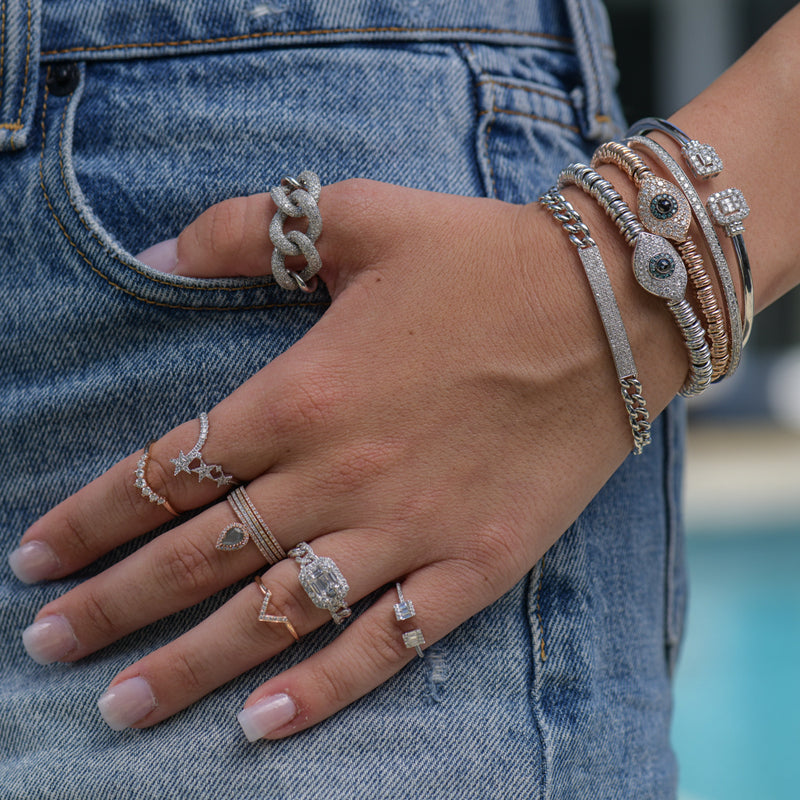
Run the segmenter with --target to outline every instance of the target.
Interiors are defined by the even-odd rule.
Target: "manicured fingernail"
[[[59,559],[49,545],[40,541],[30,541],[11,552],[8,557],[9,566],[20,581],[30,584],[47,579],[56,572],[60,565]]]
[[[49,615],[35,622],[23,631],[22,637],[24,646],[29,656],[39,664],[49,664],[63,657],[73,650],[78,646],[78,642],[71,627],[66,619],[59,615]]]
[[[167,273],[171,273],[175,271],[178,262],[177,249],[177,238],[172,238],[158,243],[143,251],[136,256],[138,260],[155,269]]]
[[[140,677],[135,677],[126,680],[110,688],[98,699],[98,708],[103,719],[113,730],[118,731],[124,730],[140,720],[157,706],[157,701],[149,685],[145,679]]]
[[[237,718],[248,740],[254,742],[291,721],[296,716],[297,711],[293,701],[287,694],[278,694],[261,700],[238,713]]]

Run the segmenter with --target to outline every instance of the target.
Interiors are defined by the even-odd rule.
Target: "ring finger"
[[[29,654],[40,663],[77,660],[154,621],[200,602],[264,566],[265,558],[254,544],[246,542],[237,550],[227,551],[216,548],[220,535],[234,522],[247,531],[231,504],[223,501],[182,525],[157,537],[122,561],[83,583],[42,608],[23,638]],[[329,519],[327,528],[317,514],[317,504],[309,504],[288,474],[268,474],[249,484],[247,495],[272,531],[279,546],[286,550],[302,540],[313,541],[316,536],[338,526]]]
[[[148,726],[167,718],[228,681],[279,653],[300,637],[331,621],[332,612],[316,606],[301,585],[298,566],[293,559],[287,559],[272,567],[263,577],[262,590],[252,581],[207,619],[169,644],[127,668],[115,678],[100,705],[104,718],[115,729],[132,726]],[[314,543],[314,552],[319,558],[330,557],[335,552],[335,563],[350,585],[346,603],[356,602],[393,578],[399,568],[399,555],[382,546],[376,548],[374,531],[360,530],[323,536]],[[368,574],[363,568],[365,552],[372,553]]]

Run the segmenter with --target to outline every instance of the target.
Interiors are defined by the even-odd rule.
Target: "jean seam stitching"
[[[200,311],[244,311],[260,309],[324,306],[327,302],[314,302],[304,303],[292,302],[230,307],[226,306],[212,306],[200,307],[162,302],[143,297],[131,290],[118,284],[100,270],[71,238],[53,206],[45,185],[44,168],[46,137],[46,114],[49,92],[45,85],[41,123],[42,133],[42,145],[39,169],[40,185],[46,204],[58,227],[65,239],[92,271],[114,288],[135,299],[148,304],[160,307],[183,310]],[[131,269],[144,277],[172,288],[171,284],[153,279],[118,259],[115,254],[108,254],[125,267]],[[192,287],[192,290],[203,291],[214,291],[214,287]],[[71,205],[77,213],[67,186],[63,184]],[[62,134],[66,116],[68,103],[62,116]],[[59,144],[59,162],[63,164]],[[86,224],[78,212],[78,217]],[[230,291],[237,290],[231,286]]]
[[[0,5],[0,104],[2,103],[3,91],[4,66],[5,62],[5,39],[6,17],[6,6],[7,0],[1,0]]]
[[[492,109],[492,114],[502,114],[527,118],[536,121],[552,124],[580,135],[580,129],[576,126],[571,125],[558,120],[533,114],[529,112],[523,112],[515,110],[502,108],[494,105]],[[490,112],[481,112],[485,114]]]
[[[42,56],[64,55],[77,52],[98,52],[145,47],[176,47],[209,44],[220,44],[268,38],[287,37],[296,37],[329,34],[422,33],[438,33],[509,34],[572,44],[572,39],[551,34],[510,29],[457,27],[451,28],[447,26],[422,28],[397,26],[375,27],[362,28],[352,27],[290,31],[263,31],[252,33],[210,38],[138,43],[121,43],[109,45],[81,46],[46,51],[42,51]]]
[[[562,97],[544,90],[526,86],[519,85],[508,82],[500,81],[488,77],[475,85],[479,86],[489,84],[516,91],[521,91],[542,96],[565,104],[573,108],[573,104],[568,98]]]
[[[494,121],[494,115],[487,124],[479,146],[489,170],[487,194],[496,199],[498,196],[494,168],[489,151],[489,140]],[[464,48],[467,54],[466,62],[471,74],[478,74],[478,80],[473,82],[474,89],[484,86],[494,86],[477,60],[474,51],[466,42]],[[489,114],[494,114],[495,106],[495,94],[492,87],[491,92],[491,111],[483,110],[478,105],[477,117],[480,118]]]
[[[69,103],[74,93],[71,93],[62,115],[59,137],[59,162],[62,185],[72,208],[86,230],[109,257],[115,260],[122,266],[147,279],[159,284],[172,288],[174,284],[156,277],[152,277],[135,266],[121,260],[117,254],[108,249],[107,245],[102,241],[96,231],[92,229],[75,202],[66,179],[63,160],[64,144],[63,139]],[[192,287],[199,291],[241,291],[241,287]],[[271,279],[264,283],[253,284],[247,287],[255,289],[268,287],[274,283]]]
[[[17,121],[13,123],[0,124],[0,128],[4,129],[19,130],[23,128],[22,117],[26,100],[30,67],[31,43],[32,10],[31,5],[32,0],[27,0],[27,26],[25,66],[22,84],[22,88],[19,107],[17,114]],[[3,7],[2,22],[3,33],[5,33],[6,8],[4,3]],[[0,43],[0,47],[4,54],[4,41]],[[0,71],[0,78],[2,78],[2,71]]]
[[[543,575],[545,560],[544,554],[536,566],[534,573],[536,580],[536,586],[534,594],[534,606],[535,618],[539,628],[538,633],[540,641],[540,655],[533,654],[532,670],[533,690],[533,716],[540,743],[540,763],[541,776],[539,798],[543,800],[549,795],[549,758],[545,724],[542,713],[541,704],[541,676],[540,671],[546,660],[544,637],[544,628],[540,602],[543,583]],[[537,639],[534,627],[533,640]]]

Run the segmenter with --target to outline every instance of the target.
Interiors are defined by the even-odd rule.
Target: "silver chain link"
[[[282,180],[280,185],[272,187],[270,194],[278,209],[272,219],[269,228],[269,235],[274,247],[271,264],[273,276],[281,287],[288,290],[300,289],[311,293],[316,287],[316,275],[323,264],[315,244],[322,230],[322,218],[317,204],[321,194],[321,181],[313,171],[305,170],[297,178],[287,177]],[[296,230],[284,231],[284,224],[287,218],[308,218],[307,232]],[[286,268],[285,256],[304,256],[307,266],[299,272]]]

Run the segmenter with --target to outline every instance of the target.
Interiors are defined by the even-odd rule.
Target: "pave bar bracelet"
[[[651,440],[649,415],[644,398],[629,340],[608,275],[597,244],[591,237],[589,230],[575,209],[554,187],[540,199],[540,203],[548,209],[568,234],[570,240],[576,247],[599,311],[616,369],[633,437],[635,454],[639,455]]]

